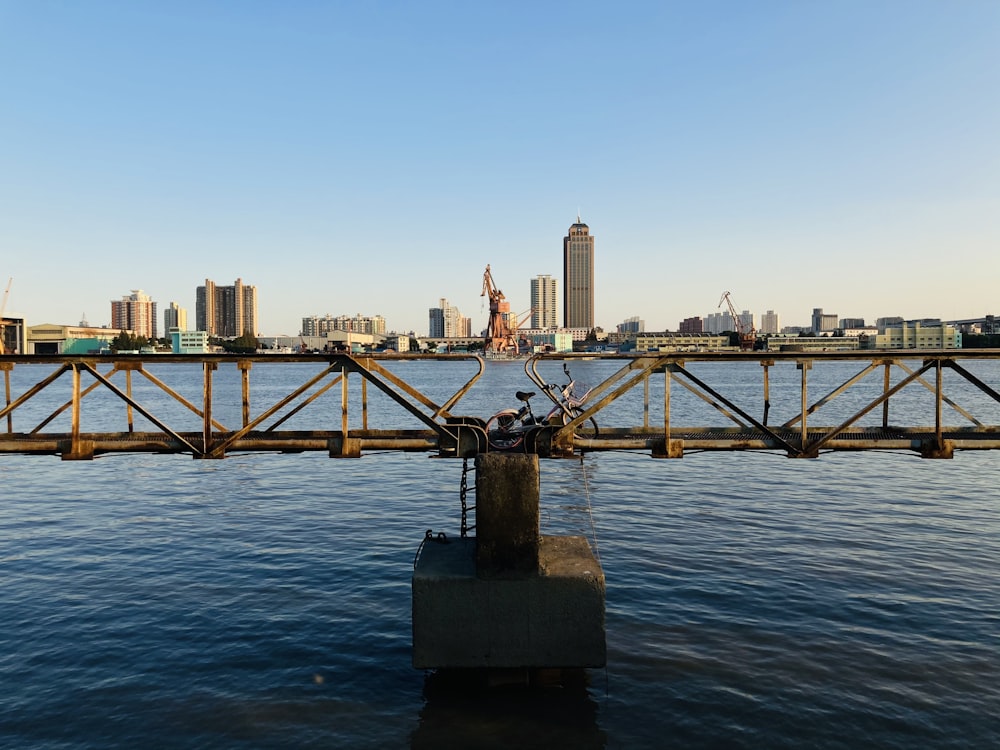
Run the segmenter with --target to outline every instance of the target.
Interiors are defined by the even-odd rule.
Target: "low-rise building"
[[[731,347],[729,335],[663,332],[658,333],[641,333],[636,335],[634,347],[637,352],[711,351],[739,350],[739,346]]]
[[[80,353],[78,349],[86,346],[88,354],[94,348],[105,348],[120,334],[120,330],[105,327],[71,326],[52,324],[41,324],[29,327],[27,331],[26,354],[45,354],[56,355],[66,353]],[[79,339],[87,343],[79,345],[75,344]],[[134,335],[133,331],[128,330],[124,332]]]
[[[389,333],[385,338],[384,345],[386,349],[401,353],[410,351],[410,336],[406,334]]]
[[[175,327],[169,330],[172,344],[172,353],[177,354],[204,354],[210,352],[209,337],[207,331],[186,331]]]
[[[861,337],[853,336],[807,336],[779,334],[767,336],[767,351],[853,351],[861,348]]]
[[[918,321],[904,322],[898,326],[887,327],[884,333],[877,334],[875,340],[875,348],[880,349],[956,349],[962,347],[962,334],[954,325],[945,323],[931,324],[925,324]]]
[[[535,333],[529,337],[535,352],[551,351],[558,352],[573,352],[573,338],[571,334],[567,332],[553,331],[545,331],[547,332]]]
[[[25,323],[23,318],[14,316],[5,316],[0,319],[0,336],[2,336],[2,347],[0,347],[0,353],[4,353],[9,355],[16,354],[25,354],[27,347],[27,341]]]

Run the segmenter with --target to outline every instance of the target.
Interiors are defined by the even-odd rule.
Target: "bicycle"
[[[494,450],[509,451],[521,447],[526,435],[534,429],[552,425],[563,425],[576,418],[584,412],[583,406],[590,392],[590,387],[581,393],[576,392],[578,384],[571,376],[567,365],[563,362],[563,370],[568,380],[567,384],[561,385],[553,383],[540,386],[553,402],[555,406],[543,417],[535,416],[531,406],[531,400],[537,392],[516,391],[515,397],[524,404],[519,409],[508,408],[494,414],[486,423],[486,433],[489,446]],[[591,416],[588,420],[595,434],[599,434],[596,421]]]

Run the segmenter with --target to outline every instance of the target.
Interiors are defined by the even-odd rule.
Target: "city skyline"
[[[418,336],[481,336],[486,326],[476,327],[473,317],[464,316],[445,298],[440,298],[438,308],[429,308],[431,331],[424,333],[428,328],[395,329],[378,313],[307,315],[301,316],[299,329],[290,334],[258,333],[264,337],[325,335],[328,330],[355,330],[366,333],[387,334],[413,333]],[[989,309],[961,318],[946,318],[930,310],[912,317],[889,315],[865,318],[827,312],[822,308],[812,308],[804,322],[785,323],[782,312],[769,309],[762,313],[744,309],[738,312],[746,327],[755,326],[759,335],[799,331],[829,332],[837,329],[864,328],[880,328],[894,323],[935,320],[950,322],[981,319],[995,314]],[[166,337],[170,329],[176,325],[183,331],[205,330],[188,326],[188,308],[173,301],[161,312],[164,316],[162,333],[156,317],[159,303],[139,288],[117,300],[112,300],[112,324],[82,320],[78,322],[49,320],[40,321],[24,320],[26,328],[46,324],[130,330],[145,335],[146,325],[155,328],[159,337]],[[715,310],[691,315],[673,324],[648,326],[636,315],[615,323],[596,327],[610,333],[623,326],[628,330],[646,330],[652,332],[695,332],[690,326],[697,322],[698,330],[715,333],[734,330],[728,311]],[[255,309],[257,301],[257,288],[238,279],[233,286],[223,287],[206,280],[215,294],[231,309],[222,318],[242,319],[247,314],[236,309],[236,298],[243,299],[248,310]],[[547,274],[529,280],[533,291],[538,284],[549,294],[548,305],[554,304],[556,280]],[[115,316],[130,315],[135,308],[148,308],[149,312],[138,314],[139,326],[114,325]],[[204,284],[196,289],[198,298],[207,297],[207,288]],[[233,338],[234,333],[221,334],[213,330],[209,335]],[[453,330],[451,334],[434,330],[435,320],[442,331]],[[565,327],[557,323],[552,327],[560,329]],[[203,309],[197,316],[208,315]],[[5,314],[6,318],[21,316]]]
[[[1000,264],[1000,101],[1000,6],[993,2],[793,4],[553,3],[533,8],[529,25],[517,8],[492,3],[385,8],[329,5],[227,7],[182,2],[168,7],[95,1],[84,6],[19,3],[0,7],[0,82],[6,98],[0,136],[6,145],[0,186],[0,280],[14,279],[6,311],[33,324],[94,320],[124,290],[141,287],[155,300],[196,309],[191,290],[204,278],[252,278],[259,289],[261,334],[296,334],[305,314],[382,315],[391,329],[421,331],[434,301],[445,297],[481,330],[480,270],[490,263],[514,311],[529,309],[529,279],[548,274],[561,279],[558,239],[579,212],[598,236],[596,324],[606,330],[636,316],[650,329],[673,330],[684,318],[712,313],[721,291],[730,290],[739,309],[776,311],[785,325],[808,325],[813,307],[868,320],[884,317],[962,319],[990,313]]]

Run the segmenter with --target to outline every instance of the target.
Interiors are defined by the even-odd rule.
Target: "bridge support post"
[[[539,533],[539,478],[537,455],[490,453],[476,457],[476,539],[428,539],[418,554],[412,580],[413,666],[422,669],[484,668],[490,670],[602,667],[606,663],[604,573],[583,536],[544,536]]]

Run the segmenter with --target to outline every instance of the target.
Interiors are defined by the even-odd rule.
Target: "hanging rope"
[[[586,467],[583,455],[580,455],[580,461],[583,477],[587,509],[590,523],[594,547],[595,556],[599,565],[601,564],[599,548],[591,501],[589,483]]]

